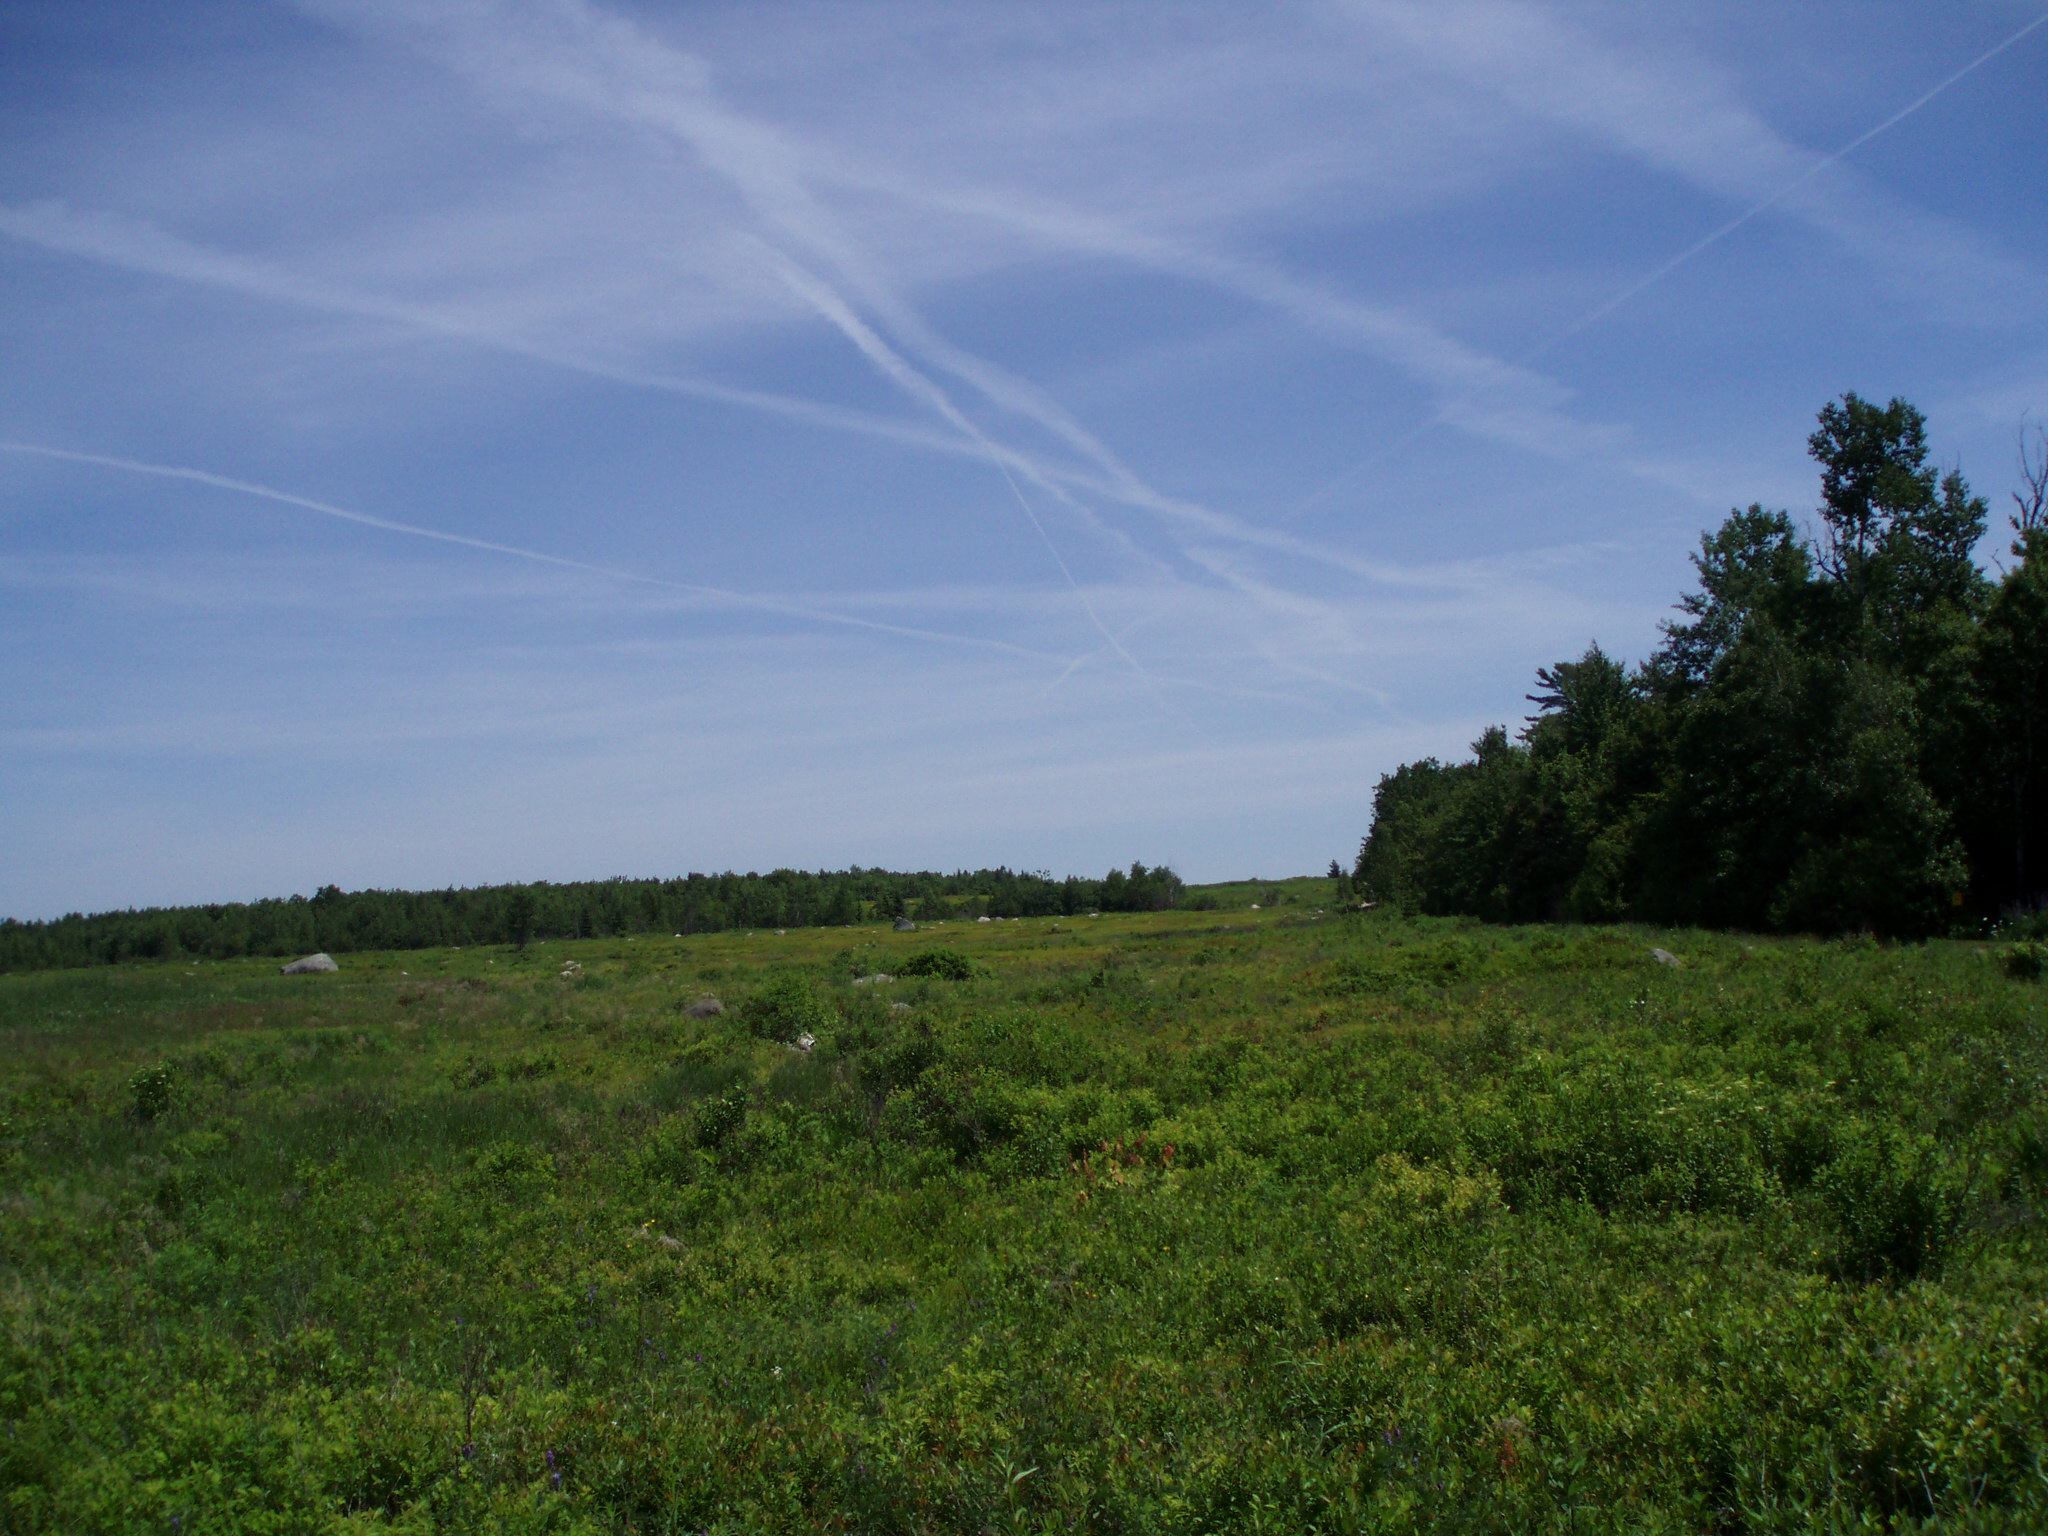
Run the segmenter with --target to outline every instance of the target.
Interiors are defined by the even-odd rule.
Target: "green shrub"
[[[1957,1233],[1964,1210],[1963,1183],[1932,1138],[1897,1126],[1851,1121],[1837,1132],[1838,1154],[1816,1176],[1814,1181],[1833,1219],[1837,1235],[1837,1266],[1846,1277],[1867,1281],[1887,1277],[1909,1278],[1936,1271]]]
[[[170,1110],[174,1102],[175,1086],[171,1072],[167,1066],[160,1064],[138,1070],[130,1079],[133,1113],[141,1121],[152,1121]]]
[[[832,1015],[808,979],[795,975],[785,975],[772,981],[745,1001],[739,1011],[748,1030],[761,1038],[790,1045],[806,1035],[816,1037],[824,1033],[832,1021]]]
[[[956,981],[968,980],[977,974],[978,968],[970,958],[957,950],[941,947],[934,947],[913,954],[898,965],[896,975],[912,977],[930,977]]]
[[[2048,941],[2048,901],[2027,909],[2010,911],[1995,928],[1996,936],[2009,940],[2022,941]]]
[[[552,1180],[556,1172],[554,1158],[527,1142],[505,1138],[481,1149],[471,1158],[471,1183],[476,1188],[503,1196],[530,1195]]]
[[[1745,1091],[1714,1085],[1658,1081],[1627,1060],[1596,1059],[1577,1071],[1558,1072],[1554,1063],[1540,1060],[1512,1074],[1499,1096],[1479,1099],[1471,1118],[1471,1142],[1477,1156],[1500,1174],[1509,1203],[1519,1210],[1562,1201],[1582,1201],[1601,1210],[1750,1210],[1772,1187],[1755,1126],[1758,1117]]]
[[[845,974],[897,969],[899,937],[834,961],[845,934],[614,944],[611,992],[572,989],[484,954],[392,958],[341,993],[152,966],[0,978],[0,1126],[9,1326],[0,1327],[0,1531],[37,1536],[83,1531],[847,1531],[1533,1533],[2048,1530],[2048,1247],[2039,1218],[2048,1181],[2048,986],[2010,984],[1979,944],[1865,948],[1589,929],[1507,932],[1380,916],[1259,929],[1176,915],[1120,918],[1114,948],[1004,924],[958,945],[986,968],[973,984],[847,989]],[[676,1021],[675,986],[712,960],[731,983],[727,1017]],[[141,1125],[128,1074],[160,1058],[171,1106]],[[764,1043],[830,1021],[815,1050]],[[1650,967],[1658,941],[1688,953],[1683,970]],[[441,966],[449,984],[398,1004]]]
[[[2007,974],[2016,979],[2039,981],[2048,970],[2048,944],[2031,941],[2013,943],[2004,954],[2004,967]]]
[[[700,1105],[696,1113],[696,1138],[698,1146],[711,1150],[729,1147],[744,1129],[748,1108],[748,1094],[742,1085],[734,1085],[719,1096]]]

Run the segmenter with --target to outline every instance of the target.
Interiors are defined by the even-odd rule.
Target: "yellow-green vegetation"
[[[1767,940],[1631,929],[1493,928],[1286,904],[1210,911],[353,955],[338,974],[286,977],[254,960],[0,976],[4,1133],[0,1521],[9,1532],[632,1531],[2038,1531],[2048,1519],[2048,1256],[2042,1237],[2046,988],[2000,948]]]

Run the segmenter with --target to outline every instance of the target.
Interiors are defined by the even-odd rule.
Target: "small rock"
[[[894,930],[900,932],[915,931],[916,924],[906,916],[895,919]]]
[[[673,1250],[681,1249],[684,1245],[680,1240],[672,1236],[664,1234],[658,1237],[658,1243],[664,1248]]]
[[[888,1011],[892,1013],[906,1013],[911,1011],[911,1005],[905,1002],[897,1001],[890,1003]]]
[[[1680,964],[1678,957],[1664,948],[1653,948],[1650,953],[1652,959],[1662,966],[1674,967]]]
[[[339,971],[338,964],[327,954],[323,952],[304,957],[279,967],[280,974],[289,975],[331,972]]]
[[[855,986],[864,986],[889,983],[894,979],[892,975],[885,973],[874,973],[868,975],[855,978],[851,984]]]
[[[801,1034],[793,1041],[789,1043],[789,1048],[801,1052],[810,1052],[816,1044],[815,1036],[806,1032]]]
[[[721,1001],[715,996],[708,994],[699,998],[688,1006],[685,1011],[687,1016],[695,1018],[707,1018],[722,1015],[726,1010]]]
[[[977,918],[977,923],[988,923],[992,919],[988,916],[984,915]]]

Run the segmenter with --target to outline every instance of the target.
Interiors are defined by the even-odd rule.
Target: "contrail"
[[[1768,196],[1751,205],[1656,268],[1585,313],[1515,360],[1514,367],[1523,368],[1618,310],[1640,294],[1773,207],[1826,170],[1921,109],[1975,71],[2048,23],[2048,11],[2043,13],[1957,69],[1891,115],[1823,157]],[[1452,409],[1442,407],[1372,455],[1348,469],[1295,505],[1288,515],[1296,517],[1334,491],[1344,481],[1396,453],[1432,429],[1451,420]]]
[[[197,246],[151,226],[101,213],[75,215],[53,204],[0,206],[0,234],[71,255],[165,278],[400,325],[613,382],[749,408],[955,458],[997,459],[1129,547],[1118,530],[1101,524],[1063,485],[1228,539],[1262,547],[1389,584],[1434,584],[1433,576],[1369,562],[1151,490],[1119,465],[1105,476],[1053,463],[984,436],[978,441],[917,423],[795,397],[608,363],[490,331],[425,306],[363,294],[299,276],[246,258]]]
[[[1069,658],[1000,641],[887,623],[706,585],[680,582],[522,547],[383,518],[259,484],[207,471],[15,441],[0,440],[0,450],[210,486],[308,511],[361,526],[512,557],[605,578],[677,592],[723,604],[817,622],[859,628],[902,637],[999,651],[1041,661],[1067,663]]]
[[[759,246],[784,282],[848,338],[879,370],[915,398],[920,399],[969,440],[984,449],[1095,628],[1121,659],[1149,686],[1156,686],[1151,676],[1102,621],[1019,486],[998,446],[960,409],[937,383],[923,374],[897,352],[822,281],[769,245]]]
[[[1911,116],[1986,63],[2006,51],[2048,23],[2048,12],[2042,14],[1964,65],[1887,118],[1819,160],[1769,196],[1752,205],[1623,290],[1585,314],[1517,360],[1522,367],[1609,315],[1651,286],[1771,208],[1859,148]]]

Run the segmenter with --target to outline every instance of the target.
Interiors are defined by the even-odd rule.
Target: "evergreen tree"
[[[2048,649],[2048,535],[2040,531],[2048,495],[2048,453],[2021,500],[2019,564],[1995,589],[1973,562],[1988,511],[1959,473],[1930,466],[1924,417],[1902,399],[1880,406],[1849,393],[1824,408],[1808,444],[1822,472],[1819,540],[1803,539],[1788,515],[1751,504],[1704,538],[1693,562],[1699,578],[1654,656],[1632,674],[1599,650],[1537,671],[1536,713],[1515,743],[1497,728],[1483,735],[1466,764],[1410,763],[1380,781],[1356,876],[1369,894],[1425,911],[1469,913],[1493,919],[1639,917],[1740,927],[1921,933],[2029,896],[2043,883],[2044,667]]]

